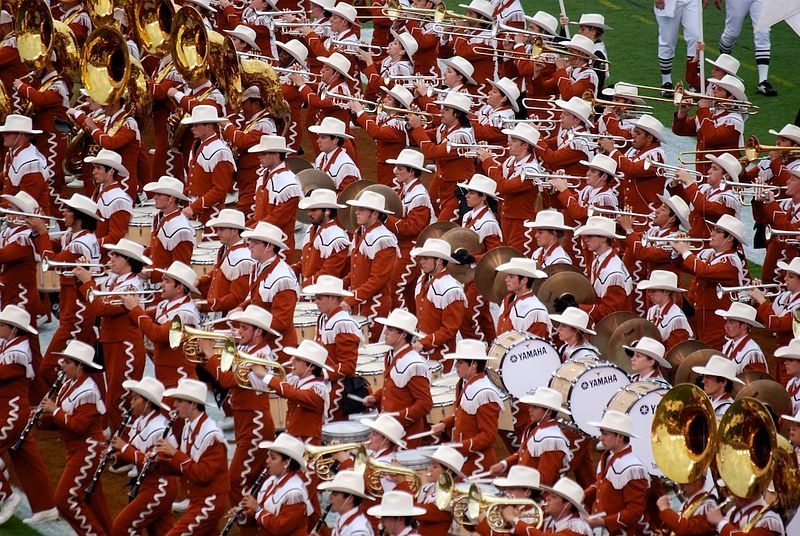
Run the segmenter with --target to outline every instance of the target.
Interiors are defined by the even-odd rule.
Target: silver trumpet
[[[450,152],[455,151],[459,156],[467,158],[473,158],[477,157],[477,149],[485,149],[490,151],[493,157],[499,157],[504,155],[507,147],[499,145],[493,145],[477,143],[475,144],[447,142],[446,147],[447,151]]]
[[[57,217],[49,216],[42,214],[30,213],[2,208],[0,208],[0,212],[6,216],[22,217],[29,218],[37,218],[44,219],[52,221],[64,221],[64,219]]]
[[[272,32],[279,32],[285,35],[300,36],[301,34],[297,28],[309,26],[313,24],[307,21],[303,22],[289,22],[278,19],[270,18],[267,24],[268,29]]]
[[[763,291],[770,289],[776,289],[772,292],[765,292],[765,297],[777,297],[785,287],[785,285],[781,283],[776,284],[758,284],[739,286],[734,286],[726,287],[720,284],[717,285],[716,292],[718,299],[722,300],[727,293],[732,301],[741,301],[742,294],[752,289],[759,289]]]
[[[651,168],[655,168],[657,171],[657,175],[664,177],[671,180],[675,179],[678,172],[683,171],[701,178],[703,175],[701,172],[677,166],[670,165],[656,161],[648,157],[644,161],[643,166],[645,170],[649,170]]]
[[[427,96],[432,97],[436,94],[440,95],[443,100],[447,95],[455,93],[465,95],[471,99],[472,105],[476,106],[481,104],[485,98],[484,96],[460,91],[455,91],[445,88],[429,87],[427,91]]]
[[[437,86],[443,83],[443,79],[439,76],[435,75],[401,75],[399,76],[383,77],[384,85],[388,85],[392,82],[409,82],[411,83],[419,81]]]
[[[535,185],[540,188],[552,189],[553,187],[549,179],[556,178],[561,178],[570,181],[579,181],[580,184],[568,183],[568,188],[572,189],[576,189],[581,187],[580,181],[586,181],[586,176],[565,175],[550,173],[546,173],[532,172],[524,169],[522,177],[525,180],[532,180]]]
[[[43,272],[52,270],[55,271],[61,275],[67,277],[74,275],[73,268],[83,268],[89,270],[93,270],[97,269],[104,272],[106,268],[105,264],[93,263],[85,263],[51,260],[44,258],[41,262],[41,268]]]
[[[528,124],[544,130],[551,130],[557,128],[558,122],[552,119],[501,119],[501,128],[512,128],[518,124]]]
[[[588,217],[597,216],[620,216],[633,218],[633,225],[641,226],[642,225],[648,225],[652,219],[652,215],[605,208],[603,207],[590,206],[587,210]]]
[[[329,98],[333,100],[335,105],[344,109],[348,108],[348,102],[359,102],[365,105],[365,111],[371,113],[375,113],[380,103],[361,98],[324,90],[320,91],[320,97],[323,101]]]
[[[671,242],[685,242],[694,245],[690,246],[690,251],[699,251],[705,248],[705,245],[708,239],[696,238],[690,238],[685,235],[678,235],[680,236],[664,237],[659,237],[643,236],[641,242],[644,247],[653,247],[668,251],[672,250]]]
[[[376,45],[372,45],[360,42],[331,39],[330,43],[337,47],[346,49],[349,53],[355,53],[359,49],[367,50],[372,56],[376,56],[382,53],[385,49],[385,47]]]
[[[570,130],[567,135],[568,139],[571,140],[578,138],[587,140],[597,146],[599,139],[608,139],[614,141],[614,147],[620,149],[624,148],[630,140],[624,137],[607,134],[597,134],[589,132],[577,132]]]
[[[155,298],[156,290],[132,290],[102,291],[91,289],[87,292],[87,297],[88,301],[93,301],[100,298],[105,305],[122,305],[124,296],[141,296],[140,303],[144,304],[148,304],[153,302]]]
[[[272,67],[275,72],[282,74],[299,74],[305,76],[309,81],[313,83],[318,79],[319,75],[310,71],[298,69],[278,67]]]
[[[765,238],[768,240],[774,238],[787,244],[794,245],[800,245],[800,231],[777,229],[772,228],[771,226],[767,226],[765,230]]]
[[[777,185],[771,185],[759,183],[746,183],[722,179],[720,183],[720,189],[730,188],[737,193],[743,206],[751,206],[753,201],[764,199],[766,192],[772,192],[776,194],[785,187]]]

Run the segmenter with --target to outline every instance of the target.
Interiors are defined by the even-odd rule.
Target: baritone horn
[[[472,485],[469,491],[467,500],[469,512],[479,511],[485,515],[485,520],[492,531],[500,533],[512,533],[514,527],[506,522],[502,515],[502,509],[508,506],[515,506],[523,509],[519,517],[527,524],[533,525],[537,529],[541,528],[544,519],[543,512],[539,504],[529,499],[517,499],[492,495],[482,494],[477,486]],[[478,518],[471,521],[477,522]]]
[[[246,389],[264,392],[271,392],[270,390],[257,388],[253,387],[248,376],[252,365],[260,365],[273,371],[272,373],[282,381],[286,378],[287,372],[284,366],[278,362],[239,350],[231,338],[224,338],[224,347],[220,355],[220,363],[219,367],[221,372],[227,372],[233,370],[234,379],[239,386]]]
[[[412,495],[416,496],[422,485],[421,477],[417,474],[415,470],[384,462],[380,462],[371,458],[367,458],[364,467],[364,474],[367,494],[368,493],[374,497],[382,497],[384,492],[381,478],[385,475],[392,477],[403,477],[406,481],[411,491]]]
[[[225,346],[225,341],[231,338],[230,333],[222,332],[206,331],[201,329],[185,326],[180,316],[177,316],[171,321],[169,333],[169,348],[176,349],[183,346],[183,352],[186,358],[189,362],[202,364],[206,362],[207,357],[200,354],[198,341],[202,339],[215,341],[215,349],[219,348],[221,351]]]
[[[725,286],[718,284],[716,288],[716,295],[721,301],[726,294],[727,294],[732,301],[740,301],[740,294],[749,290],[758,289],[765,291],[768,289],[777,289],[771,292],[765,292],[765,297],[777,297],[785,287],[785,284],[779,283],[774,284],[757,284],[737,286]]]
[[[310,445],[306,445],[304,458],[308,467],[312,468],[320,480],[325,481],[329,481],[333,479],[338,471],[338,462],[334,459],[333,455],[340,452],[355,451],[354,471],[363,473],[367,463],[368,455],[367,455],[365,443],[340,443],[342,444],[320,446]]]

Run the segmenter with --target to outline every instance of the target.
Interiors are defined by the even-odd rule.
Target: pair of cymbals
[[[504,275],[496,271],[497,267],[508,262],[510,259],[524,256],[520,251],[512,247],[506,246],[501,246],[487,251],[478,262],[474,272],[474,279],[479,293],[487,299],[495,303],[500,303],[507,293]]]
[[[567,270],[555,270],[554,274],[543,280],[537,291],[537,296],[547,309],[550,314],[556,313],[555,306],[555,300],[566,294],[571,294],[575,299],[578,304],[591,304],[597,302],[597,297],[594,289],[589,280],[582,272]]]
[[[328,174],[317,169],[305,168],[295,172],[302,189],[304,196],[309,196],[313,190],[320,189],[336,190],[334,181]],[[297,212],[297,220],[303,223],[309,224],[311,223],[306,210],[299,209]],[[293,157],[308,163],[305,160],[299,159],[299,157]]]
[[[380,184],[370,180],[361,180],[353,183],[348,186],[341,192],[337,198],[337,202],[342,205],[347,205],[347,201],[359,199],[364,191],[371,191],[381,194],[385,199],[385,205],[387,209],[392,212],[395,217],[401,218],[404,214],[404,210],[402,202],[399,196],[395,190],[388,186]],[[339,221],[346,230],[350,232],[354,232],[357,226],[355,215],[354,207],[349,206],[345,209],[340,209],[339,216]]]

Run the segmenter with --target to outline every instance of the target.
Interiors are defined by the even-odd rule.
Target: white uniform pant
[[[696,45],[699,39],[699,18],[700,0],[667,0],[664,10],[654,9],[659,30],[658,43],[658,57],[661,63],[668,59],[670,65],[667,69],[671,68],[671,64],[674,57],[680,28],[683,27],[683,35],[686,46],[686,58],[694,57],[696,50]],[[674,10],[671,9],[670,2],[674,2]],[[671,12],[672,16],[665,16]]]
[[[730,53],[741,33],[745,17],[749,14],[754,32],[755,57],[757,63],[769,63],[770,53],[770,28],[755,33],[755,29],[763,4],[763,0],[727,0],[725,4],[726,14],[724,30],[720,38],[720,52]]]

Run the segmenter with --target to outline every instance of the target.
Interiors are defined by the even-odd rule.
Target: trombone
[[[33,213],[29,213],[21,211],[12,210],[4,208],[0,208],[0,212],[6,216],[13,216],[25,218],[36,218],[45,219],[51,221],[63,222],[65,220],[63,218],[55,217],[42,214]],[[10,219],[16,219],[15,217]]]
[[[752,135],[747,138],[744,149],[749,162],[756,161],[759,153],[763,153],[775,151],[786,153],[783,158],[800,158],[800,147],[769,146],[761,145],[755,135]]]
[[[553,38],[551,35],[514,27],[498,22],[492,26],[492,36],[495,37],[501,33],[507,33],[524,35],[529,37],[540,38],[544,41],[548,41],[552,42]],[[508,41],[514,42],[512,38],[507,40]]]
[[[278,67],[271,67],[276,72],[282,74],[300,74],[308,78],[311,83],[316,82],[319,76],[319,75],[311,71],[298,69]]]
[[[97,299],[101,299],[104,304],[109,305],[122,305],[124,296],[141,296],[140,303],[143,304],[153,303],[157,290],[132,290],[126,291],[122,290],[108,291],[102,291],[91,289],[87,292],[87,299],[91,302]]]
[[[633,225],[641,226],[648,225],[652,219],[652,215],[605,208],[604,207],[588,206],[587,213],[588,217],[597,216],[614,216],[629,217],[633,218]]]
[[[680,234],[672,237],[659,237],[643,236],[641,242],[644,247],[652,247],[668,251],[672,250],[671,242],[685,242],[696,245],[690,246],[690,251],[699,251],[705,248],[705,244],[710,239],[694,238],[690,238],[684,234]]]
[[[436,118],[441,118],[441,114],[437,113],[418,111],[420,110],[411,110],[403,108],[388,106],[383,104],[379,104],[374,112],[378,114],[385,112],[391,115],[399,115],[404,116],[412,114],[421,117],[423,125],[427,124],[427,121]]]
[[[506,147],[499,145],[492,145],[480,143],[471,144],[469,143],[460,143],[446,142],[446,150],[449,152],[455,151],[459,156],[467,158],[473,158],[477,157],[477,149],[485,149],[490,151],[493,157],[500,157],[505,155]]]
[[[430,22],[443,22],[447,16],[448,12],[443,1],[433,9],[419,8],[401,5],[398,0],[390,0],[381,10],[381,14],[393,22],[398,19],[402,19],[411,21]],[[371,19],[375,17],[372,15],[368,16],[359,16],[356,18],[367,18]]]
[[[567,135],[568,139],[571,141],[576,138],[588,140],[591,143],[596,146],[598,145],[598,140],[603,139],[608,139],[614,141],[614,147],[618,149],[624,148],[630,140],[622,136],[618,136],[607,134],[597,134],[589,132],[575,132],[574,130],[570,130]]]
[[[64,277],[70,277],[74,275],[74,268],[83,268],[89,270],[93,270],[98,269],[102,270],[100,275],[105,271],[106,267],[104,264],[94,263],[85,263],[60,261],[43,258],[41,262],[41,268],[43,272],[46,272],[52,270]]]
[[[743,101],[735,99],[730,99],[686,91],[683,87],[682,82],[678,82],[673,90],[673,97],[671,98],[646,95],[638,95],[638,98],[651,101],[670,103],[677,107],[684,105],[684,98],[704,99],[715,102],[719,107],[728,106],[735,108],[745,108],[747,114],[754,115],[758,114],[759,107],[747,101]],[[640,89],[656,91],[660,94],[664,89],[659,87],[622,82],[623,84]],[[688,104],[694,105],[697,103],[692,101]]]
[[[343,109],[347,109],[348,107],[347,102],[359,102],[365,105],[365,110],[369,113],[373,113],[377,110],[379,103],[374,101],[329,91],[323,89],[320,93],[321,100],[332,99],[335,105]]]
[[[385,49],[385,47],[354,41],[347,41],[335,39],[331,39],[329,43],[341,49],[346,49],[348,53],[356,53],[358,48],[368,51],[373,56],[380,55]]]
[[[518,124],[528,124],[544,130],[552,130],[558,127],[559,122],[553,119],[501,119],[501,128],[513,128]]]
[[[785,287],[785,284],[781,283],[774,284],[757,284],[738,286],[730,286],[728,287],[718,284],[716,288],[716,296],[721,300],[725,297],[726,293],[732,301],[741,301],[741,293],[744,293],[752,289],[759,289],[763,291],[767,289],[776,289],[772,292],[766,292],[763,296],[773,298],[779,295]]]
[[[239,350],[231,338],[224,339],[224,346],[220,355],[220,363],[219,367],[221,372],[227,372],[233,370],[234,379],[239,387],[260,392],[272,392],[271,390],[254,387],[251,383],[249,377],[250,368],[254,365],[260,365],[273,370],[273,374],[281,380],[285,380],[287,373],[286,369],[283,365],[276,361],[260,357],[254,354],[250,354]]]
[[[583,99],[592,107],[615,107],[619,108],[632,109],[642,114],[653,114],[654,110],[653,106],[641,104],[621,102],[611,101],[596,98],[592,96]]]
[[[176,349],[182,346],[184,355],[189,362],[202,364],[206,362],[207,357],[200,355],[198,340],[202,339],[220,341],[215,343],[215,349],[223,350],[227,345],[228,340],[233,344],[230,333],[224,332],[205,331],[201,329],[185,326],[181,317],[177,316],[171,321],[168,339],[170,348]]]
[[[774,238],[787,244],[794,245],[800,245],[800,231],[776,229],[768,225],[765,230],[765,236],[766,240]]]

